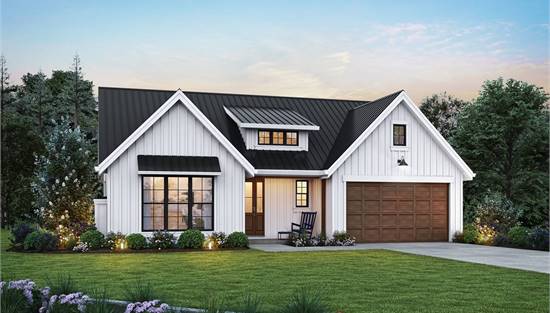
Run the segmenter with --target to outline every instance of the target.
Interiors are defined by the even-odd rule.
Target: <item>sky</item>
[[[69,69],[75,52],[80,56],[85,77],[99,86],[242,93],[369,100],[403,89],[418,103],[424,98],[435,93],[445,92],[465,100],[471,100],[477,95],[484,81],[500,77],[520,79],[540,86],[549,91],[549,5],[547,0],[379,1],[84,1],[53,1],[1,0],[1,50],[7,61],[12,83],[18,83],[22,75],[39,71],[49,74],[55,69]]]

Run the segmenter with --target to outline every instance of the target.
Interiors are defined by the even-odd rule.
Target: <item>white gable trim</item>
[[[435,139],[444,150],[450,157],[462,170],[465,176],[464,180],[472,180],[475,174],[450,145],[424,115],[420,110],[408,96],[405,91],[402,91],[392,102],[375,120],[348,148],[333,164],[327,171],[327,177],[330,177],[351,155],[366,139],[389,115],[401,102],[405,103],[409,109],[413,112],[413,114]]]
[[[255,169],[248,161],[229,141],[191,101],[181,90],[178,90],[121,144],[106,158],[94,169],[100,174],[106,171],[109,167],[115,161],[130,147],[152,126],[180,100],[185,106],[225,148],[231,153],[250,175],[254,175]]]
[[[316,131],[320,129],[320,127],[316,125],[301,125],[279,124],[272,124],[250,123],[244,123],[239,120],[228,108],[224,106],[224,109],[227,115],[236,123],[239,128],[265,129],[276,129],[295,130]]]

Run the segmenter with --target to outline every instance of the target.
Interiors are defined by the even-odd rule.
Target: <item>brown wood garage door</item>
[[[390,242],[419,241],[448,241],[448,184],[402,183],[354,183],[348,182],[346,198],[347,206],[347,231],[356,238],[358,242]]]

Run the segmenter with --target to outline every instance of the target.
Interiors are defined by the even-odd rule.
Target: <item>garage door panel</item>
[[[348,200],[347,203],[347,212],[350,214],[361,214],[363,210],[363,201],[359,200]]]
[[[350,229],[357,229],[361,230],[363,226],[362,215],[358,214],[348,214],[347,219],[347,228]]]
[[[399,221],[398,226],[400,227],[409,228],[413,228],[414,226],[414,215],[412,214],[405,214],[407,215],[400,214],[399,217]]]
[[[421,227],[419,228],[426,227],[430,227],[431,221],[430,215],[428,214],[416,214],[415,219],[415,227]]]
[[[364,208],[365,206],[366,213],[378,213],[380,210],[380,201],[378,200],[373,201],[369,200],[365,201],[364,202]]]
[[[446,241],[448,237],[448,184],[398,183],[348,183],[347,192],[347,228],[351,235],[355,236],[359,242],[432,241]]]
[[[399,229],[397,228],[382,228],[381,235],[381,241],[398,241],[399,237]]]
[[[400,200],[398,203],[398,209],[399,213],[412,213],[414,210],[414,201],[412,200]]]
[[[382,213],[387,212],[395,212],[397,208],[397,200],[383,200],[382,203]]]
[[[431,224],[433,228],[446,228],[447,226],[447,216],[442,214],[438,214],[440,215],[432,215],[432,220]]]
[[[373,228],[381,226],[380,225],[380,215],[378,214],[367,214],[364,219],[364,223],[363,225],[369,228]]]
[[[395,214],[383,214],[381,218],[381,225],[379,226],[386,227],[393,227],[397,226],[397,215]]]

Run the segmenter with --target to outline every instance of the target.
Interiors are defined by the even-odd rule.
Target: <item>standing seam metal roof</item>
[[[318,170],[328,168],[391,102],[399,93],[395,93],[372,102],[365,101],[250,95],[196,92],[183,92],[212,123],[248,160],[256,169],[285,169]],[[99,87],[99,163],[109,155],[169,98],[176,91]],[[319,131],[309,131],[309,151],[284,151],[246,150],[242,136],[236,124],[225,112],[224,107],[240,107],[251,108],[257,110],[282,110],[293,111],[315,125],[320,127]]]

